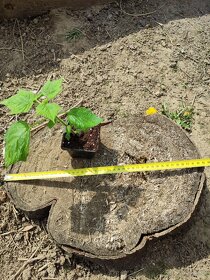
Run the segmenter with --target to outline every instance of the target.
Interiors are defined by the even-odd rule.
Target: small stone
[[[161,85],[161,89],[164,91],[166,91],[166,89],[165,85]]]
[[[136,50],[138,48],[136,46],[132,45],[131,45],[128,47],[132,50]]]
[[[107,48],[107,46],[105,45],[103,47],[102,45],[99,49],[102,51],[105,51]]]
[[[158,97],[162,97],[164,95],[163,92],[157,91],[156,93],[155,91],[155,96]]]
[[[128,279],[128,275],[127,271],[122,271],[120,276],[120,280],[127,280]]]
[[[20,241],[22,239],[23,235],[21,233],[17,233],[15,237],[14,238],[15,241]]]
[[[108,20],[110,20],[114,17],[113,16],[110,12],[107,17]]]
[[[177,62],[175,62],[177,61],[173,62],[168,66],[171,68],[176,68],[177,66]]]
[[[66,260],[64,256],[60,256],[59,261],[60,265],[63,266]]]
[[[87,11],[86,16],[88,20],[92,20],[93,16],[91,12],[89,11]]]
[[[210,65],[210,60],[206,59],[205,58],[204,62],[206,65]]]
[[[105,51],[109,48],[111,47],[111,43],[109,43],[109,44],[101,46],[99,49],[99,50],[104,51]]]
[[[209,81],[209,76],[205,76],[202,78],[203,79],[201,80],[206,82],[206,80],[208,84],[210,80]]]
[[[140,20],[139,21],[139,25],[143,27],[146,26],[146,20],[142,20],[144,19]]]
[[[163,47],[167,46],[166,45],[166,42],[164,41],[161,42]]]
[[[89,79],[86,83],[86,84],[89,88],[93,83],[93,80]]]
[[[108,78],[108,76],[107,75],[103,75],[103,80],[107,80]]]
[[[32,21],[36,24],[37,24],[39,20],[37,19],[39,18],[36,18]]]
[[[100,84],[103,80],[103,76],[97,75],[97,80]]]

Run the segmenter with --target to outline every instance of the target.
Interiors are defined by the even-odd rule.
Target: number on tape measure
[[[14,181],[32,180],[39,179],[44,179],[57,178],[66,177],[87,176],[109,174],[119,173],[134,172],[156,171],[158,170],[179,169],[186,168],[205,167],[210,166],[210,158],[202,159],[196,159],[176,161],[161,162],[157,162],[138,164],[112,166],[91,167],[78,169],[64,170],[49,171],[39,172],[32,172],[16,174],[9,174],[5,175],[4,180],[5,182]]]

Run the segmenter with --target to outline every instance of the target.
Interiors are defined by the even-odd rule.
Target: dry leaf
[[[23,232],[27,232],[31,230],[36,226],[33,225],[28,225],[24,227],[21,231]]]

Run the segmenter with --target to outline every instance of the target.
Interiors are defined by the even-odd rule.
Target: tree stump
[[[21,18],[39,15],[44,13],[51,9],[63,7],[68,7],[74,9],[78,9],[86,7],[95,4],[101,4],[106,3],[112,1],[106,0],[47,0],[49,1],[39,0],[0,0],[0,19],[7,18],[14,18],[18,17]]]
[[[133,253],[142,248],[148,240],[167,234],[187,221],[194,210],[199,198],[203,185],[203,168],[195,168],[191,169],[175,170],[139,173],[131,173],[71,178],[61,178],[57,179],[10,183],[7,184],[7,191],[16,207],[30,214],[39,216],[50,208],[48,220],[48,230],[54,240],[66,250],[90,257],[102,259],[117,259]],[[52,170],[135,163],[199,158],[199,154],[195,147],[183,130],[174,123],[162,115],[157,114],[150,116],[137,116],[115,121],[112,125],[101,127],[101,147],[94,160],[71,159],[67,151],[61,151],[60,144],[62,134],[60,130],[50,130],[46,128],[34,135],[31,145],[30,154],[28,161],[14,166],[11,172],[22,172]]]

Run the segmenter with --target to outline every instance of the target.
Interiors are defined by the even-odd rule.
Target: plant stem
[[[66,127],[69,125],[63,121],[60,117],[56,117],[56,120]]]
[[[31,131],[34,131],[32,132],[36,131],[36,132],[38,131],[48,124],[48,121],[42,121],[42,122],[38,124],[39,123],[33,124],[36,126],[34,127],[33,127]],[[82,99],[74,105],[73,104],[72,108],[76,108],[77,107],[82,103],[83,99]],[[59,116],[57,117],[61,118],[65,116],[69,111],[70,109],[69,110],[64,112],[64,113],[59,114]]]

